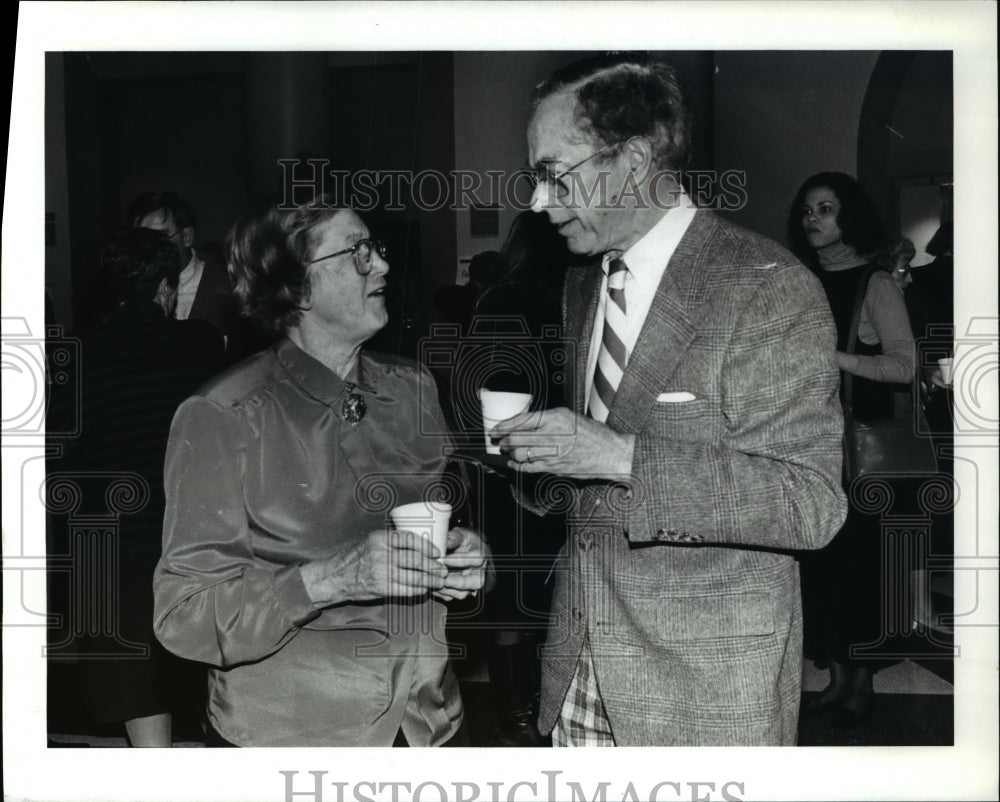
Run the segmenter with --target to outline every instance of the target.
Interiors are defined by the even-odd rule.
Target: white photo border
[[[997,72],[995,4],[976,2],[706,2],[312,3],[20,3],[3,226],[3,317],[26,317],[32,332],[43,332],[44,198],[44,52],[74,50],[483,50],[622,49],[953,50],[955,74],[955,194],[957,251],[963,255],[956,297],[956,320],[997,320]],[[295,791],[311,789],[311,771],[325,771],[323,800],[338,800],[336,782],[343,782],[342,799],[393,797],[356,783],[438,783],[455,799],[455,782],[479,783],[487,800],[487,782],[502,782],[499,799],[507,799],[515,783],[529,783],[513,790],[515,801],[546,797],[549,779],[566,793],[568,779],[579,783],[589,796],[608,781],[607,799],[620,799],[628,781],[641,801],[657,783],[680,782],[681,796],[662,785],[659,799],[721,798],[724,784],[739,799],[997,799],[997,628],[986,625],[955,632],[963,654],[955,663],[955,747],[744,749],[637,748],[604,752],[598,760],[590,750],[393,750],[390,763],[380,749],[158,750],[46,749],[43,627],[4,627],[4,762],[6,798],[38,800],[286,800],[284,771],[295,771]],[[6,576],[11,554],[44,554],[44,516],[15,492],[20,478],[4,441],[4,615],[20,604],[42,611],[45,603]],[[957,514],[955,523],[978,521],[976,561],[981,621],[997,622],[996,449],[992,445],[973,454],[992,499]],[[420,798],[436,801],[440,792],[428,784]],[[316,798],[299,792],[294,802]],[[24,532],[32,541],[13,543]]]

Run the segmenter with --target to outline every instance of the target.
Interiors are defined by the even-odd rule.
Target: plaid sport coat
[[[787,251],[770,240],[699,209],[670,260],[611,407],[607,426],[636,436],[632,474],[618,482],[574,482],[567,541],[559,557],[551,624],[544,652],[540,728],[547,733],[556,721],[586,634],[591,644],[598,683],[618,745],[770,745],[795,744],[801,675],[802,620],[796,550],[821,548],[838,532],[847,511],[841,484],[842,411],[839,404],[834,325],[819,281]],[[603,274],[597,266],[570,269],[564,291],[564,326],[576,349],[573,406],[583,414],[585,370]]]

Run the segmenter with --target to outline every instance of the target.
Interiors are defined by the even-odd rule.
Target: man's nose
[[[534,187],[531,197],[531,203],[529,208],[534,212],[542,212],[552,203],[551,190],[548,183],[541,181]]]

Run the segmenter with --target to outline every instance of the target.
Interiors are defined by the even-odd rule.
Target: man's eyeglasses
[[[623,141],[619,141],[607,145],[595,151],[582,160],[559,173],[553,173],[544,165],[531,169],[526,170],[525,174],[529,181],[533,190],[542,184],[556,191],[558,197],[562,198],[568,195],[570,189],[565,180],[566,176],[586,163],[607,151],[621,145]]]
[[[359,275],[366,276],[370,273],[372,265],[372,254],[373,250],[383,260],[387,259],[388,249],[383,241],[368,239],[361,239],[351,247],[310,260],[307,264],[312,264],[339,256],[350,254],[354,256],[355,269]]]

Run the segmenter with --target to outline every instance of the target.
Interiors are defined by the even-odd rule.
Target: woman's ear
[[[312,288],[311,277],[308,271],[309,268],[307,267],[307,272],[302,285],[302,290],[299,308],[304,311],[308,310],[311,306],[311,294]]]

